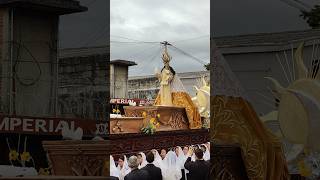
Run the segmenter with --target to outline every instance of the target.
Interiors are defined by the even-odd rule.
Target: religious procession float
[[[162,58],[164,66],[160,72],[156,72],[156,76],[159,80],[160,90],[154,102],[139,105],[135,102],[130,102],[128,106],[123,106],[124,114],[120,114],[116,105],[110,117],[109,138],[114,146],[112,154],[136,153],[153,149],[167,148],[195,144],[200,144],[208,142],[208,132],[210,113],[210,105],[209,101],[210,93],[210,88],[204,77],[202,77],[202,84],[200,88],[196,87],[197,93],[196,97],[192,97],[188,94],[179,78],[176,74],[173,68],[169,64],[172,58],[169,54],[165,44]]]
[[[115,156],[135,154],[139,152],[146,152],[152,149],[172,148],[179,146],[202,144],[209,142],[210,105],[209,101],[210,93],[210,87],[203,76],[201,87],[195,87],[197,94],[194,98],[188,94],[179,78],[169,63],[172,58],[169,54],[166,45],[162,56],[164,66],[161,71],[156,73],[160,86],[160,90],[154,102],[138,100],[139,99],[115,99],[111,102],[112,110],[109,123],[104,123],[96,124],[96,134],[95,141],[90,140],[50,141],[43,142],[44,149],[48,152],[48,158],[52,166],[52,173],[58,175],[92,175],[97,176],[104,175],[108,172],[109,166],[108,160],[110,155]],[[77,139],[78,130],[68,132],[70,128],[67,127],[64,135],[72,139]],[[103,141],[100,136],[106,133],[107,130],[108,132]]]

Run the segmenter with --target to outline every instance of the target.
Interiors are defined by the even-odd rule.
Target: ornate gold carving
[[[124,131],[121,126],[120,121],[117,121],[115,125],[112,129],[113,132],[116,133],[120,132],[124,132]]]
[[[87,156],[79,155],[81,156],[74,156],[71,161],[70,159],[70,165],[74,176],[102,176],[102,172],[104,171],[105,160],[97,157],[93,158],[92,157],[90,158]]]
[[[215,141],[233,144],[240,144],[244,161],[246,168],[247,174],[250,179],[259,179],[263,180],[268,179],[286,179],[288,176],[287,168],[285,159],[283,155],[281,144],[263,125],[255,113],[252,107],[245,101],[241,98],[237,98],[221,96],[212,97],[211,105],[213,124],[213,129],[210,131],[211,135],[211,139]]]
[[[169,125],[174,129],[178,129],[183,127],[183,125],[182,125],[184,121],[183,115],[180,113],[173,113],[170,118],[168,122]]]
[[[189,129],[188,126],[188,118],[184,107],[170,106],[150,106],[148,107],[126,107],[125,110],[126,116],[132,117],[132,114],[142,114],[138,116],[140,117],[144,117],[143,121],[143,125],[144,127],[149,123],[150,119],[155,118],[156,118],[160,125],[157,129],[157,131],[164,131],[181,129]],[[123,130],[124,128],[124,122],[123,120]]]
[[[184,92],[172,92],[172,99],[173,105],[180,107],[184,107],[185,108],[189,123],[189,127],[192,129],[198,129],[202,127],[202,124],[200,115],[197,107],[196,107],[192,101],[191,97],[186,93]],[[155,105],[157,105],[161,104],[160,98],[160,94],[159,93],[155,101]]]
[[[212,167],[210,172],[211,178],[214,178],[211,180],[236,180],[234,176],[232,174],[228,168],[228,165],[227,167],[226,162],[218,162],[220,163],[215,163]]]

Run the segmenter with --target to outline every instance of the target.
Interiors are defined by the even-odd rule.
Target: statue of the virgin
[[[189,127],[193,129],[196,128],[201,128],[202,124],[201,123],[201,118],[197,108],[193,102],[191,98],[185,89],[180,79],[176,74],[173,68],[169,64],[172,58],[168,53],[166,45],[163,53],[162,58],[164,66],[160,72],[156,72],[156,76],[157,76],[160,82],[160,90],[157,97],[155,101],[155,105],[168,106],[172,106],[185,107],[187,115],[189,122]]]

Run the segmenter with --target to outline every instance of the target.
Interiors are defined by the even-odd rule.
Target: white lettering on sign
[[[49,132],[53,132],[54,131],[53,126],[54,128],[53,121],[49,121]]]
[[[55,132],[61,131],[65,125],[66,126],[68,127],[66,122],[64,121],[59,121],[59,122],[55,130]]]
[[[39,132],[41,128],[42,132],[47,132],[46,127],[45,129],[46,123],[46,121],[41,119],[36,119],[35,126],[35,131],[38,132]]]
[[[61,132],[62,128],[65,126],[73,130],[77,128],[74,120],[65,120],[45,119],[40,119],[34,118],[36,119],[28,118],[7,117],[0,117],[0,131],[15,131],[20,132],[18,131],[25,132],[33,132],[40,133],[38,132],[47,133],[57,133]]]
[[[137,100],[133,99],[124,99],[118,98],[120,99],[110,99],[110,103],[113,104],[127,104],[135,102],[138,103],[142,100],[139,100],[135,99]]]
[[[10,118],[7,117],[3,118],[2,122],[0,124],[0,130],[3,129],[7,131],[9,130],[9,119]]]
[[[11,118],[10,121],[10,129],[12,132],[15,128],[16,127],[20,126],[21,124],[21,119],[17,118]]]
[[[28,132],[33,132],[33,129],[31,129],[33,124],[31,123],[33,123],[33,119],[24,119],[23,123],[23,127],[22,130]]]

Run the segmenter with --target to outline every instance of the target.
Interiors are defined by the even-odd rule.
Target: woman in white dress
[[[181,168],[182,169],[184,168],[184,164],[186,160],[186,156],[185,156],[181,147],[179,146],[178,145],[175,149],[175,152],[177,157],[177,161],[179,165]]]
[[[128,166],[127,159],[125,155],[120,157],[119,158],[118,163],[118,167],[117,167],[119,171],[119,180],[124,180],[124,177],[130,172],[130,168]]]
[[[120,174],[120,172],[118,168],[116,167],[115,162],[113,156],[110,155],[110,176],[119,178]]]
[[[180,169],[181,169],[182,173],[185,173],[183,174],[182,175],[186,180],[186,175],[189,171],[185,169],[184,165],[187,159],[187,157],[180,146],[177,146],[175,150],[176,152],[177,157]]]
[[[166,165],[164,163],[164,159],[163,161],[160,155],[156,149],[153,149],[151,150],[154,155],[154,159],[153,164],[157,167],[161,169],[161,171],[163,178],[165,175],[166,169]]]
[[[161,157],[156,149],[153,149],[152,151],[154,155],[154,160],[153,164],[157,167],[162,168],[163,166],[162,158]]]
[[[141,152],[139,154],[138,152],[137,158],[138,156],[138,161],[141,161],[139,163],[139,167],[138,168],[140,169],[146,166],[147,164],[146,157],[145,153]],[[139,157],[140,156],[142,157]]]
[[[164,175],[163,180],[180,180],[182,176],[181,169],[179,164],[178,159],[175,153],[176,152],[170,151],[166,154],[166,156],[164,160],[164,165],[166,166],[166,170]]]
[[[203,145],[202,143],[201,148],[204,152],[203,160],[204,159],[206,161],[210,160],[210,153],[206,145],[204,143]]]

